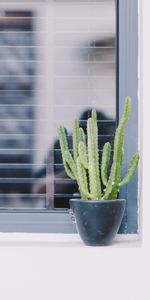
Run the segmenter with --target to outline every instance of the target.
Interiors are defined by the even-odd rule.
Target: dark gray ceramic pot
[[[88,200],[74,199],[70,199],[70,207],[72,210],[75,217],[76,222],[77,230],[81,238],[86,245],[93,246],[100,246],[107,245],[111,244],[113,239],[117,233],[119,229],[123,216],[125,208],[125,199],[107,200]]]

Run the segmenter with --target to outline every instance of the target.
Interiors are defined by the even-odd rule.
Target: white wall
[[[8,248],[4,243],[0,248],[0,299],[5,300],[11,299],[12,300],[51,300],[77,300],[81,299],[86,300],[150,300],[150,208],[150,197],[149,195],[150,175],[149,169],[150,165],[150,72],[150,12],[150,2],[147,0],[141,0],[142,4],[141,8],[143,13],[142,21],[143,25],[142,32],[142,36],[140,41],[142,54],[142,64],[141,77],[143,84],[141,95],[141,105],[140,109],[143,110],[143,139],[142,143],[143,157],[143,172],[142,195],[141,199],[142,203],[143,237],[142,246],[138,248],[101,248],[69,247],[62,245],[62,247],[51,244],[51,247],[47,246],[43,247],[25,244],[17,247],[11,241]]]

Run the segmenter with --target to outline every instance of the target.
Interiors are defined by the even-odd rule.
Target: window
[[[54,0],[46,1],[39,0],[35,1],[22,1],[0,2],[0,104],[1,108],[0,117],[0,230],[4,231],[71,232],[76,231],[68,213],[69,198],[79,196],[76,184],[66,176],[62,165],[60,149],[57,134],[57,126],[61,123],[67,127],[69,144],[71,150],[71,122],[77,116],[84,127],[92,107],[97,109],[98,115],[100,156],[103,145],[107,139],[112,143],[115,129],[119,116],[124,98],[128,94],[132,96],[134,108],[129,130],[131,134],[125,145],[127,150],[125,169],[132,152],[137,150],[137,21],[137,1],[132,1],[99,0],[95,1],[83,0]],[[128,202],[123,222],[121,228],[121,232],[137,232],[137,177],[121,193],[122,198],[127,196]]]

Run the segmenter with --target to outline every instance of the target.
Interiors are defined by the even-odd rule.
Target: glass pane
[[[79,117],[81,125],[85,128],[87,119],[93,107],[97,110],[98,115],[100,156],[103,144],[107,141],[112,142],[116,120],[116,15],[115,0],[96,1],[82,0],[73,0],[69,1],[63,0],[53,0],[49,1],[24,1],[20,5],[19,1],[0,3],[0,207],[29,208],[63,208],[68,207],[68,201],[71,196],[78,196],[77,184],[67,177],[64,171],[57,134],[57,126],[63,124],[67,129],[69,146],[72,150],[71,131],[71,124],[73,119]]]

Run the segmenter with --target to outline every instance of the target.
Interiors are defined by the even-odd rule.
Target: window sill
[[[80,239],[79,235],[77,234],[51,234],[19,233],[0,233],[0,246],[6,246],[12,247],[10,246],[32,247],[37,246],[35,247],[64,248],[82,248],[86,247]],[[136,234],[128,234],[126,235],[122,234],[118,234],[109,248],[130,248],[139,247],[140,245],[140,240],[138,235]]]

